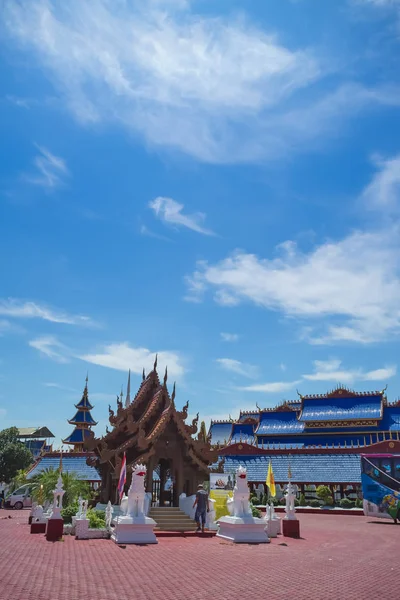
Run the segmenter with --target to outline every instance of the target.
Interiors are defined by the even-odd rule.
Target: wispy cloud
[[[238,341],[239,337],[239,335],[235,333],[231,333],[221,332],[220,335],[223,341],[228,342],[234,342]]]
[[[95,0],[89,4],[71,0],[68,4],[23,0],[18,3],[6,0],[4,20],[10,37],[38,60],[74,116],[82,123],[112,121],[140,134],[148,144],[172,147],[204,161],[223,163],[272,159],[321,138],[326,144],[326,133],[336,134],[346,115],[357,115],[361,109],[387,102],[387,93],[349,85],[344,81],[329,93],[319,84],[332,73],[332,65],[326,65],[311,48],[286,48],[274,31],[264,31],[247,17],[226,14],[218,17],[196,14],[194,4],[189,2],[153,2],[144,9],[141,1],[111,3],[107,0]]]
[[[29,342],[29,346],[39,351],[40,353],[53,360],[60,363],[68,363],[70,360],[69,356],[70,352],[55,336],[48,335],[42,336],[30,341]]]
[[[258,367],[250,364],[247,364],[237,360],[229,358],[219,358],[215,361],[224,369],[249,378],[253,378],[257,377],[258,373]]]
[[[364,203],[368,208],[377,209],[386,213],[399,212],[400,206],[400,154],[387,159],[376,158],[375,161],[377,171],[370,184],[367,186],[362,195],[362,199]]]
[[[128,342],[123,343],[116,343],[104,346],[101,350],[95,353],[91,353],[81,354],[78,358],[87,362],[106,367],[127,372],[129,369],[136,374],[141,374],[144,367],[148,371],[152,369],[156,352],[142,347],[132,347]],[[161,374],[167,366],[170,377],[182,378],[185,371],[182,360],[178,353],[170,351],[158,351],[158,368]]]
[[[64,159],[60,158],[53,154],[47,149],[41,146],[37,146],[39,153],[34,160],[36,170],[36,174],[25,174],[24,179],[30,183],[41,186],[45,188],[52,189],[58,186],[62,183],[64,177],[69,173]]]
[[[71,315],[67,313],[58,311],[42,304],[30,301],[23,301],[16,299],[8,298],[10,299],[0,299],[0,315],[9,317],[25,319],[32,318],[37,318],[56,323],[61,323],[75,325],[93,325],[93,321],[89,317],[80,315]]]
[[[291,382],[269,382],[261,384],[257,384],[238,388],[244,391],[266,393],[279,393],[288,391],[293,389],[299,382],[298,380]]]
[[[365,371],[360,368],[347,370],[342,367],[342,361],[337,359],[332,359],[324,361],[318,360],[314,361],[314,373],[303,375],[303,378],[310,381],[332,381],[344,383],[352,383],[356,381],[384,381],[396,375],[397,368],[394,365],[370,371]]]
[[[5,96],[6,100],[12,104],[21,108],[29,109],[32,101],[30,99],[11,95],[9,95]]]
[[[171,242],[172,240],[171,239],[167,237],[152,231],[147,226],[143,225],[141,225],[140,230],[141,235],[148,237],[149,237],[163,241]]]
[[[55,382],[46,382],[42,384],[46,387],[51,388],[52,388],[72,393],[76,393],[79,394],[79,390],[75,388],[71,388],[60,384]],[[37,346],[32,346],[35,347]]]
[[[206,235],[215,235],[212,231],[204,227],[205,213],[184,214],[184,205],[177,202],[171,198],[163,197],[158,197],[149,203],[150,208],[154,211],[154,213],[159,219],[168,224],[187,228],[199,233]]]
[[[226,306],[234,306],[250,300],[255,304],[269,310],[280,311],[287,316],[309,321],[311,325],[307,329],[307,339],[313,344],[327,344],[341,342],[371,343],[400,333],[400,310],[398,300],[400,296],[400,228],[394,220],[384,228],[352,232],[342,239],[324,241],[307,252],[303,252],[294,241],[286,241],[278,246],[272,258],[264,258],[242,251],[237,251],[219,262],[211,264],[205,261],[199,262],[196,271],[186,279],[188,286],[187,300],[201,301],[207,290],[211,290],[217,303]],[[361,195],[363,206],[372,205],[381,207],[383,215],[387,206],[395,206],[399,197],[399,172],[400,160],[396,157],[380,162],[379,169]]]

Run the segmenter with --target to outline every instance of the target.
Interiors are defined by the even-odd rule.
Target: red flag
[[[126,454],[124,453],[123,459],[122,461],[120,474],[118,486],[118,490],[120,499],[122,498],[126,481]]]

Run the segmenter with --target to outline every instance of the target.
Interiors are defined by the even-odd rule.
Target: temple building
[[[127,397],[124,404],[120,396],[117,400],[117,408],[116,413],[109,405],[109,420],[112,430],[107,429],[104,437],[98,439],[92,435],[86,442],[85,447],[94,452],[95,456],[88,459],[88,464],[96,467],[102,478],[102,502],[117,501],[117,488],[123,456],[126,455],[127,469],[126,490],[130,484],[131,466],[139,461],[147,465],[146,491],[153,493],[153,501],[164,507],[165,503],[179,507],[179,496],[183,493],[190,495],[194,493],[199,483],[209,478],[209,466],[217,460],[218,451],[211,448],[203,428],[198,432],[198,414],[190,425],[186,423],[188,412],[188,403],[178,412],[175,403],[175,383],[171,396],[167,388],[167,369],[161,384],[157,372],[157,357],[153,369],[147,376],[143,373],[142,382],[134,399],[130,402],[130,385],[128,385]],[[167,492],[166,485],[168,480],[171,484]]]
[[[86,377],[86,382],[82,397],[79,403],[74,406],[77,410],[73,418],[67,422],[76,427],[73,431],[66,439],[62,440],[64,444],[73,445],[73,452],[82,452],[84,448],[84,444],[91,434],[91,427],[97,425],[90,412],[93,408],[89,401],[88,394],[88,377]]]
[[[47,452],[51,451],[52,447],[50,440],[56,436],[45,426],[41,426],[39,427],[27,427],[18,429],[18,437],[32,453],[34,459]]]
[[[211,421],[208,436],[213,448],[218,449],[220,460],[214,469],[232,473],[240,463],[248,468],[248,479],[253,488],[264,484],[269,461],[271,460],[277,484],[286,483],[289,464],[291,469],[293,483],[297,483],[303,494],[307,487],[323,484],[330,486],[334,495],[342,497],[346,488],[359,489],[361,479],[360,466],[360,453],[400,452],[400,401],[389,404],[384,390],[372,392],[356,392],[340,386],[324,395],[300,395],[297,401],[286,401],[274,408],[259,408],[255,411],[241,412],[237,420]]]

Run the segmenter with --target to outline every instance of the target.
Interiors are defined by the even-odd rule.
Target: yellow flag
[[[271,460],[270,460],[267,473],[266,484],[268,486],[269,490],[271,496],[274,497],[276,496],[276,492],[275,483]]]

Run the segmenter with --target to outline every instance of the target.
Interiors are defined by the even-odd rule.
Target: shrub
[[[363,508],[363,501],[361,499],[357,498],[355,502],[355,507],[358,508]]]
[[[299,500],[298,503],[299,501],[299,506],[305,506],[306,504],[306,502],[304,494],[300,494]]]
[[[322,502],[326,503],[326,499],[329,497],[332,497],[330,488],[327,486],[321,485],[317,487],[316,492],[317,498],[321,500]]]
[[[261,511],[255,507],[253,505],[252,508],[252,516],[255,517],[260,518],[261,516]]]
[[[334,505],[334,501],[332,496],[329,496],[325,498],[325,506],[332,506]]]
[[[74,503],[61,510],[61,515],[63,519],[65,524],[70,524],[72,521],[72,517],[75,516],[78,511],[79,505],[78,507],[78,503]]]
[[[264,493],[262,497],[261,505],[262,503],[262,505],[266,505],[268,501],[268,497],[267,494]]]
[[[105,528],[105,511],[98,511],[90,509],[91,510],[88,510],[87,514],[89,521],[89,527],[93,529],[96,529]]]
[[[283,497],[278,501],[278,505],[283,506],[285,506],[286,502],[285,498]]]
[[[355,503],[351,501],[351,500],[347,498],[344,498],[340,500],[340,504],[341,508],[348,509],[353,508],[355,505]]]
[[[320,508],[321,505],[319,500],[314,499],[309,502],[310,507],[316,508]]]

